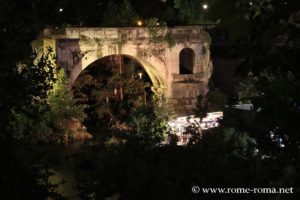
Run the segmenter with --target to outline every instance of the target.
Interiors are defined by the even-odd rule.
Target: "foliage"
[[[247,131],[250,136],[256,139],[259,152],[258,159],[260,163],[260,167],[258,167],[259,174],[264,174],[272,184],[276,182],[280,185],[292,185],[299,188],[299,183],[297,183],[293,177],[283,178],[283,176],[288,176],[286,171],[290,169],[292,175],[297,177],[294,171],[299,171],[299,148],[295,147],[299,144],[297,121],[299,117],[299,79],[299,71],[298,67],[299,59],[299,37],[295,36],[299,33],[299,22],[295,16],[299,9],[297,7],[297,1],[278,1],[274,0],[262,1],[237,1],[233,0],[225,4],[221,1],[216,0],[209,11],[210,17],[214,16],[216,21],[218,21],[217,29],[222,31],[226,37],[226,45],[230,47],[226,52],[232,52],[230,57],[243,58],[244,61],[237,71],[240,76],[240,81],[238,89],[240,101],[253,103],[254,107],[253,111],[226,111],[224,120],[222,125],[226,127],[234,125],[234,128],[239,131]],[[280,139],[284,142],[279,143]]]
[[[253,73],[249,72],[247,77],[239,81],[239,84],[237,88],[238,96],[240,101],[244,103],[251,103],[251,99],[259,94],[255,86],[258,79],[258,77],[254,76]]]
[[[232,154],[236,156],[243,157],[250,157],[254,155],[255,151],[254,147],[255,147],[256,142],[255,139],[251,138],[250,137],[247,133],[241,133],[237,132],[234,128],[224,129],[224,142],[228,144],[230,144],[230,148],[232,149]]]
[[[151,18],[147,20],[146,21],[145,23],[148,29],[149,37],[150,38],[150,42],[157,43],[161,43],[165,42],[168,44],[169,48],[171,48],[176,45],[174,44],[176,43],[174,38],[173,37],[169,32],[165,34],[164,31],[166,24],[165,22],[160,22],[158,18]]]
[[[57,73],[57,80],[54,85],[54,87],[48,97],[49,111],[45,113],[45,119],[50,127],[54,130],[54,135],[61,137],[65,134],[68,134],[70,130],[66,127],[66,123],[72,119],[77,119],[81,122],[83,121],[85,116],[84,113],[84,105],[77,105],[75,100],[74,100],[72,95],[68,88],[68,84],[66,75],[64,70],[60,69]]]
[[[115,146],[97,146],[87,147],[75,158],[76,168],[76,184],[80,197],[84,199],[103,199],[117,195],[120,199],[199,199],[191,191],[191,186],[199,184],[214,187],[258,187],[271,187],[267,181],[268,177],[264,176],[256,177],[258,175],[254,169],[260,165],[254,162],[256,156],[252,153],[255,146],[252,139],[245,133],[240,133],[233,129],[228,129],[223,131],[214,131],[207,134],[195,145],[185,147],[171,146],[166,146],[150,148],[146,148],[138,143],[131,143]],[[247,195],[247,199],[256,199],[251,197]]]
[[[8,125],[7,126],[7,132],[10,132],[10,137],[15,140],[26,143],[49,142],[50,137],[53,133],[53,129],[49,126],[49,122],[45,115],[45,110],[41,112],[42,111],[38,111],[38,106],[32,106],[17,112],[13,110],[12,109],[12,113],[11,118]]]
[[[64,199],[61,194],[58,193],[58,188],[59,184],[50,183],[49,178],[52,174],[47,167],[46,167],[32,158],[32,151],[30,154],[24,147],[16,146],[13,144],[5,144],[1,143],[0,151],[1,163],[1,168],[0,177],[1,175],[0,186],[1,190],[0,197],[2,199],[28,199],[37,200],[51,198],[49,199],[60,200]]]
[[[232,115],[227,114],[226,119],[223,123],[224,127],[230,124],[234,124],[234,127],[239,130],[244,130],[248,132],[250,136],[256,139],[259,152],[257,157],[262,159],[260,167],[259,166],[260,173],[264,174],[269,179],[270,183],[282,186],[289,185],[293,185],[293,187],[298,188],[300,184],[295,180],[299,177],[297,173],[299,170],[299,164],[297,160],[299,157],[299,128],[297,124],[299,117],[299,91],[300,87],[299,82],[291,72],[283,72],[279,70],[273,73],[263,72],[257,77],[253,77],[252,86],[255,90],[253,94],[244,99],[247,100],[253,104],[254,108],[252,111],[244,111],[238,115],[237,112]],[[232,123],[227,123],[229,119]]]
[[[299,115],[299,70],[298,66],[299,60],[299,20],[295,17],[299,11],[298,5],[298,1],[278,1],[274,0],[258,1],[241,1],[233,0],[225,4],[223,1],[215,0],[209,11],[210,17],[218,21],[217,29],[225,31],[226,39],[226,45],[230,47],[227,52],[232,52],[233,57],[238,58],[244,58],[242,63],[237,72],[240,77],[238,89],[240,101],[252,103],[255,108],[251,111],[240,111],[233,109],[226,111],[222,125],[226,127],[232,126],[239,131],[246,131],[250,136],[255,138],[257,142],[257,147],[259,150],[258,159],[260,163],[259,174],[266,174],[270,183],[277,183],[282,186],[288,184],[298,188],[299,184],[292,176],[298,177],[295,172],[299,170],[299,142],[297,122]],[[290,171],[292,175],[288,175],[286,171]],[[290,178],[282,178],[286,176]]]
[[[47,111],[47,99],[50,92],[53,88],[53,85],[56,80],[55,75],[55,67],[52,60],[54,57],[51,49],[49,48],[47,53],[38,58],[35,51],[28,61],[23,65],[19,65],[19,75],[22,81],[22,86],[25,90],[23,96],[23,98],[19,101],[25,101],[21,103],[22,107],[16,106],[12,107],[10,111],[7,114],[8,121],[6,125],[5,132],[9,133],[6,139],[11,138],[22,140],[29,142],[33,142],[39,140],[45,141],[47,136],[52,133],[52,129],[47,126],[47,121],[45,114]]]
[[[215,88],[215,89],[208,92],[207,95],[207,101],[209,105],[210,109],[215,111],[222,110],[226,104],[227,100],[227,98],[226,94],[219,89],[217,88]]]
[[[66,75],[64,70],[60,69],[57,74],[57,81],[55,82],[53,90],[51,92],[48,97],[49,107],[50,105],[50,111],[49,115],[52,117],[51,121],[56,121],[56,124],[57,123],[63,119],[67,119],[76,118],[80,120],[81,121],[83,121],[84,117],[84,111],[83,113],[84,106],[80,105],[76,105],[76,103],[71,93],[68,88],[68,84]]]
[[[102,17],[103,19],[103,25],[106,26],[131,26],[135,24],[136,22],[137,16],[134,9],[131,4],[132,3],[128,0],[122,0],[121,3],[117,1],[109,1],[106,6],[105,10]]]
[[[168,32],[165,36],[165,40],[167,43],[169,47],[170,48],[174,47],[176,43],[176,42],[173,36],[169,33]]]
[[[105,122],[104,124],[108,125],[117,121],[128,122],[128,116],[131,115],[134,109],[147,103],[151,99],[150,84],[147,75],[143,69],[135,64],[128,63],[124,62],[122,68],[126,70],[120,74],[119,71],[119,64],[112,63],[104,58],[87,69],[78,79],[75,83],[73,89],[74,95],[78,102],[87,106],[85,110],[90,120],[95,120]]]
[[[257,187],[284,186],[299,186],[299,176],[295,172],[299,172],[299,130],[298,126],[299,112],[299,70],[297,66],[299,62],[299,19],[297,22],[298,1],[253,0],[251,7],[248,0],[233,0],[227,1],[214,0],[208,1],[210,18],[215,20],[221,30],[227,32],[231,55],[244,59],[242,71],[245,75],[251,70],[259,80],[255,82],[255,89],[260,92],[258,96],[249,95],[256,109],[260,109],[251,128],[247,131],[251,137],[255,137],[259,148],[259,153],[253,160],[244,153],[249,146],[247,134],[240,134],[240,127],[235,125],[235,130],[225,130],[229,133],[217,133],[207,134],[199,144],[186,148],[176,147],[148,148],[138,145],[114,147],[93,147],[79,156],[77,184],[82,199],[103,199],[117,193],[122,199],[191,199],[200,197],[190,193],[191,186],[199,184],[225,187],[242,186]],[[60,27],[69,24],[76,26],[95,26],[115,23],[115,19],[121,20],[122,26],[131,25],[133,17],[131,9],[126,9],[124,14],[120,9],[103,15],[105,10],[111,1],[101,2],[95,0],[47,1],[34,0],[30,1],[2,0],[0,4],[0,25],[1,29],[0,50],[0,78],[2,82],[0,86],[0,106],[1,110],[0,121],[1,141],[4,136],[11,135],[11,130],[19,139],[21,131],[26,135],[41,131],[48,132],[43,120],[50,107],[38,105],[44,103],[49,90],[52,86],[46,80],[49,74],[45,76],[36,65],[27,77],[20,74],[15,63],[22,63],[30,57],[31,51],[30,43],[45,26]],[[44,174],[31,163],[14,155],[15,143],[6,146],[1,143],[1,162],[4,167],[1,174],[1,199],[44,199],[49,196],[55,199],[49,191],[54,192],[53,187],[45,182],[49,176],[48,172]],[[163,19],[172,25],[200,23],[203,12],[199,12],[202,1],[176,1],[175,7],[170,0],[163,7],[161,1],[132,1],[131,2],[135,10],[144,11],[137,13],[146,18],[157,17],[159,21]],[[286,148],[282,149],[275,148],[267,142],[267,136],[275,128],[276,134],[289,136]],[[263,69],[273,72],[258,76]],[[282,74],[274,73],[275,68],[280,68]],[[113,22],[105,22],[104,17],[109,17]],[[45,185],[38,184],[40,179],[44,180]],[[281,197],[273,195],[269,199],[277,199]],[[152,4],[159,5],[158,9],[153,9]],[[15,129],[7,129],[7,125],[11,125]],[[114,15],[127,16],[120,19]],[[119,103],[111,105],[118,109]],[[63,7],[64,12],[57,12]],[[54,102],[55,108],[60,106]],[[154,16],[158,13],[160,17]],[[113,14],[112,19],[109,14]]]
[[[195,111],[196,115],[200,117],[200,119],[204,119],[202,118],[206,117],[208,111],[208,107],[207,106],[206,101],[203,95],[199,95],[197,98],[196,108]]]
[[[158,145],[163,140],[166,135],[167,131],[167,124],[169,117],[169,113],[166,109],[163,102],[156,102],[151,105],[147,105],[143,106],[137,108],[135,112],[133,112],[132,117],[130,121],[132,128],[133,129],[131,134],[135,138],[140,142],[143,144],[152,146],[153,145]]]
[[[7,0],[2,0],[0,3],[0,47],[0,77],[1,81],[0,88],[0,142],[1,162],[0,199],[64,199],[57,193],[57,185],[51,184],[48,179],[51,175],[48,168],[31,160],[33,154],[24,154],[19,141],[12,141],[19,138],[23,142],[32,142],[32,139],[38,137],[49,131],[48,127],[44,124],[43,113],[47,108],[45,106],[48,93],[52,86],[53,76],[53,71],[52,66],[47,60],[54,55],[49,52],[36,61],[36,53],[32,54],[32,48],[31,43],[45,26],[50,24],[46,18],[54,21],[56,11],[55,7],[51,6],[42,7],[41,4],[55,4],[55,1],[40,2],[35,0],[29,1]],[[17,153],[20,149],[21,154]],[[41,135],[35,135],[37,133]]]
[[[33,112],[43,113],[47,103],[47,98],[49,91],[53,88],[53,84],[55,80],[54,73],[55,75],[55,67],[52,61],[54,57],[52,49],[48,49],[48,52],[47,52],[39,58],[37,58],[37,53],[35,52],[26,60],[21,64],[16,65],[11,67],[10,71],[3,72],[3,81],[9,81],[0,88],[1,93],[6,93],[1,96],[0,105],[2,110],[1,121],[1,132],[5,134],[7,139],[10,138],[10,129],[6,126],[10,124],[10,119],[16,117],[15,113],[20,113],[24,111],[30,113],[34,117],[41,119],[42,117]],[[36,104],[40,104],[40,108],[36,107]],[[25,111],[28,107],[32,111]],[[18,129],[18,127],[11,126],[11,128]],[[27,125],[35,123],[27,122],[26,121]],[[21,121],[17,122],[20,123]]]
[[[72,96],[68,90],[68,86],[64,70],[62,69],[57,72],[52,63],[47,56],[43,56],[37,60],[32,58],[32,61],[39,64],[33,65],[26,65],[29,67],[24,67],[21,72],[22,76],[27,80],[26,83],[33,83],[28,86],[28,92],[31,96],[28,97],[28,105],[23,107],[22,109],[11,109],[11,116],[6,131],[10,133],[13,139],[25,142],[33,143],[40,142],[47,142],[51,141],[55,138],[60,137],[66,131],[62,125],[64,121],[72,118],[76,118],[82,121],[84,117],[83,106],[75,105],[75,100],[73,100]]]
[[[213,112],[223,110],[228,101],[227,98],[226,94],[223,92],[218,88],[211,88],[210,90],[205,96],[201,95],[198,96],[197,99],[196,107],[194,111],[196,115],[200,117],[201,119],[205,117],[207,112]]]
[[[246,0],[232,0],[226,3],[218,0],[212,0],[209,12],[209,18],[219,22],[217,29],[222,31],[224,36],[226,36],[226,44],[229,48],[226,52],[233,52],[232,55],[236,58],[245,58],[243,64],[239,69],[239,73],[246,74],[251,71],[256,75],[265,69],[281,68],[283,70],[289,70],[293,72],[299,71],[296,67],[299,62],[298,58],[299,46],[299,39],[297,36],[299,32],[296,15],[298,11],[296,0],[286,1],[269,0],[259,1],[251,1],[251,3]]]
[[[289,140],[287,148],[291,147],[291,149],[295,148],[300,141],[300,139],[298,135],[299,129],[296,122],[299,117],[299,106],[300,98],[299,94],[300,88],[299,80],[295,79],[294,75],[290,72],[286,73],[281,73],[279,72],[275,74],[269,74],[265,73],[260,76],[256,84],[256,87],[258,91],[258,95],[253,98],[254,109],[259,109],[259,112],[257,113],[255,123],[257,123],[256,127],[261,131],[257,131],[266,134],[270,131],[276,128],[277,132],[281,137],[288,136]],[[262,119],[265,123],[258,123]]]
[[[204,3],[207,3],[207,1],[199,0],[174,0],[174,8],[177,10],[178,14],[176,17],[177,17],[179,22],[186,24],[203,24],[208,22],[208,21],[205,16],[206,16],[206,9],[205,11],[202,7]]]
[[[242,87],[246,83],[252,83],[247,86],[248,87],[241,90],[240,94],[244,95],[243,100],[253,104],[254,108],[251,112],[254,113],[254,118],[248,118],[248,122],[243,124],[244,128],[251,130],[250,133],[257,138],[262,150],[269,153],[272,152],[276,154],[278,153],[278,144],[275,142],[271,142],[270,133],[273,132],[276,137],[284,138],[288,137],[290,139],[284,142],[287,148],[296,148],[295,146],[299,141],[299,137],[297,136],[298,128],[295,121],[299,116],[299,91],[300,87],[299,82],[291,72],[282,72],[280,69],[272,73],[266,71],[262,72],[256,77],[251,76],[243,82],[241,83]],[[292,154],[296,153],[297,151],[292,150]],[[241,118],[239,122],[242,122]]]
[[[160,43],[164,41],[164,39],[161,27],[158,25],[160,24],[158,20],[158,18],[151,18],[147,20],[146,23],[145,23],[148,28],[149,35],[150,41],[156,43]]]
[[[19,68],[20,75],[23,79],[24,84],[26,84],[26,91],[28,96],[26,99],[28,100],[27,104],[34,103],[38,103],[45,104],[50,91],[53,89],[53,85],[56,79],[55,74],[56,67],[54,63],[55,57],[52,49],[48,48],[47,52],[43,54],[39,59],[37,53],[38,52],[33,52],[33,53],[29,60],[23,65],[21,64]]]

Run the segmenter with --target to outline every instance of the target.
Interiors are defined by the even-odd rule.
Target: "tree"
[[[299,47],[299,39],[296,35],[299,33],[297,17],[296,16],[298,11],[297,0],[285,1],[272,0],[254,1],[250,2],[246,0],[231,0],[227,3],[217,0],[213,0],[208,3],[211,5],[208,11],[208,17],[218,23],[216,28],[223,31],[227,37],[226,43],[230,49],[226,52],[232,52],[231,57],[238,58],[244,58],[244,61],[238,71],[246,76],[250,70],[256,75],[264,69],[279,68],[286,71],[288,70],[299,73],[297,68]]]
[[[11,139],[24,140],[28,142],[42,139],[43,135],[47,135],[51,133],[51,128],[47,126],[47,121],[44,116],[48,108],[48,96],[53,87],[55,80],[56,82],[55,73],[55,67],[53,61],[53,54],[51,49],[39,58],[35,52],[33,54],[24,64],[19,64],[16,74],[19,78],[18,84],[22,90],[17,90],[14,98],[21,98],[19,99],[12,99],[17,103],[12,103],[9,111],[7,111],[6,116],[7,123],[5,129],[6,139]]]
[[[7,132],[10,132],[12,138],[21,141],[29,143],[44,142],[49,142],[56,138],[60,138],[67,130],[63,123],[74,118],[79,119],[81,122],[84,118],[83,105],[76,105],[75,101],[69,91],[65,73],[63,69],[56,71],[55,67],[52,60],[50,61],[46,55],[37,60],[32,60],[37,64],[25,66],[21,73],[26,80],[25,83],[29,83],[27,90],[29,96],[25,105],[22,109],[16,109],[11,110],[11,116],[7,128]]]
[[[208,134],[196,145],[184,147],[173,146],[149,147],[145,148],[144,143],[128,143],[115,146],[106,146],[102,145],[91,147],[87,151],[83,151],[77,156],[76,163],[76,184],[81,198],[93,198],[98,199],[112,197],[114,196],[123,199],[198,199],[199,197],[194,195],[191,190],[192,186],[198,184],[217,187],[254,187],[258,180],[254,175],[252,162],[253,160],[253,140],[245,133],[240,133],[233,129],[226,129],[226,130],[215,132]],[[247,195],[247,199],[254,199],[258,197],[252,198]]]
[[[287,137],[288,139],[285,143],[288,155],[289,153],[297,155],[298,152],[297,147],[300,141],[299,135],[297,133],[300,131],[296,121],[300,116],[299,106],[300,98],[299,94],[300,88],[300,83],[291,72],[283,73],[279,71],[275,74],[263,73],[259,76],[255,85],[258,95],[256,95],[251,99],[255,110],[260,110],[257,113],[253,123],[255,123],[257,133],[256,137],[262,137],[262,149],[271,150],[266,147],[263,147],[263,144],[268,142],[265,140],[270,140],[269,135],[272,130],[275,134],[283,139]],[[273,143],[273,148],[279,144]]]
[[[140,143],[146,146],[155,146],[161,143],[166,136],[167,132],[167,125],[170,115],[168,111],[165,107],[164,102],[154,102],[154,103],[139,107],[133,113],[130,122],[131,128],[132,126],[131,136],[136,139]]]
[[[284,178],[289,170],[294,175],[299,169],[299,149],[296,147],[299,143],[298,133],[299,129],[296,125],[295,119],[299,117],[299,78],[300,72],[297,66],[299,62],[299,37],[295,36],[299,33],[299,21],[296,16],[299,11],[297,5],[297,1],[280,1],[274,0],[252,1],[240,1],[232,0],[225,4],[221,1],[216,0],[211,2],[209,13],[211,17],[218,21],[217,28],[227,32],[227,43],[230,48],[232,58],[243,58],[243,62],[239,67],[237,73],[240,77],[242,89],[248,89],[240,92],[241,98],[245,101],[251,102],[254,106],[253,110],[248,112],[248,116],[246,122],[236,115],[226,117],[235,120],[234,127],[237,131],[246,130],[250,136],[255,138],[257,142],[259,151],[258,160],[262,165],[258,169],[269,171],[266,176],[270,183],[276,181],[282,185],[290,184],[297,188],[300,185],[289,176],[290,181]],[[229,124],[223,123],[225,127]],[[248,76],[245,82],[245,75]],[[247,75],[251,72],[251,76]]]
[[[122,57],[124,60],[121,65],[124,70],[121,75],[119,69],[121,63],[113,63],[109,57],[102,59],[90,66],[80,75],[73,88],[74,95],[78,102],[86,105],[87,106],[85,110],[91,121],[95,121],[104,125],[114,125],[114,123],[124,123],[129,121],[128,117],[133,113],[135,109],[151,101],[150,81],[145,71],[140,66],[135,63],[130,62],[126,63],[127,59]]]
[[[52,127],[57,134],[68,134],[68,131],[64,123],[74,118],[78,119],[81,123],[83,121],[85,116],[84,113],[84,106],[76,104],[76,102],[73,98],[72,94],[68,88],[68,84],[66,75],[63,69],[60,69],[57,73],[57,79],[52,90],[51,90],[49,95],[47,99],[48,101],[50,110],[46,114],[46,119],[51,127]]]
[[[181,23],[186,24],[200,24],[207,23],[204,16],[205,16],[206,12],[202,7],[205,2],[201,0],[174,0],[174,8],[176,8],[178,12],[177,18],[179,19]]]
[[[102,17],[103,19],[103,25],[106,26],[132,26],[137,23],[136,22],[137,16],[129,0],[122,0],[121,3],[118,1],[109,1],[104,12]]]

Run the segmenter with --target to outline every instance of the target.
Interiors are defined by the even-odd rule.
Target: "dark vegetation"
[[[151,86],[151,81],[144,69],[131,59],[127,57],[114,55],[99,60],[89,66],[77,79],[73,87],[73,92],[77,103],[87,105],[86,110],[88,116],[87,120],[96,120],[104,122],[113,123],[113,121],[123,121],[128,120],[128,116],[130,116],[135,108],[136,108],[151,102],[152,97]]]
[[[29,149],[28,144],[48,141],[50,133],[59,133],[64,131],[59,125],[60,120],[74,116],[83,117],[82,107],[75,103],[70,93],[64,88],[62,72],[54,68],[48,58],[51,57],[51,51],[36,62],[30,44],[45,27],[61,28],[69,26],[135,26],[137,19],[148,20],[156,17],[160,23],[171,26],[178,25],[196,25],[213,22],[217,22],[216,28],[208,30],[212,33],[212,55],[230,59],[239,59],[240,63],[236,72],[237,85],[234,92],[226,100],[226,95],[220,88],[212,87],[207,96],[199,97],[197,114],[203,117],[206,109],[218,109],[225,103],[233,104],[239,101],[252,103],[255,108],[242,116],[230,109],[220,128],[208,131],[196,144],[180,147],[172,145],[160,147],[161,139],[166,132],[165,125],[168,117],[163,104],[154,101],[145,105],[143,100],[130,96],[143,96],[147,84],[130,76],[111,73],[110,80],[97,79],[91,78],[83,92],[75,93],[81,102],[87,104],[86,112],[89,118],[108,122],[112,119],[122,121],[126,119],[131,128],[122,135],[124,141],[112,142],[103,139],[85,146],[78,152],[68,159],[76,175],[75,185],[81,199],[103,199],[114,196],[119,199],[206,199],[243,199],[243,196],[204,196],[191,193],[191,186],[196,185],[203,187],[217,186],[222,187],[293,187],[295,192],[299,192],[300,153],[299,148],[300,91],[299,74],[299,6],[297,0],[253,0],[251,6],[247,0],[211,0],[207,1],[195,0],[140,1],[136,0],[109,1],[57,0],[46,1],[32,0],[0,0],[0,7],[0,147],[1,157],[0,199],[60,199],[64,198],[57,192],[57,185],[50,183],[48,179],[51,174],[48,170],[56,166],[60,151],[51,151],[51,157],[45,157],[46,153],[37,154],[43,148],[39,145],[38,150]],[[106,84],[113,80],[127,84],[123,102],[113,96],[111,92],[114,85]],[[294,199],[293,195],[275,195],[247,196],[248,199]],[[269,137],[271,132],[278,138],[284,138],[284,149]],[[202,3],[208,3],[210,9],[202,10]],[[55,93],[55,85],[61,85],[59,92]],[[110,104],[105,103],[108,96]],[[132,86],[137,90],[129,90]]]

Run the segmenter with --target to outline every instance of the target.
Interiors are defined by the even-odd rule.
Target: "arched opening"
[[[194,51],[190,48],[185,48],[181,50],[179,57],[180,64],[179,67],[180,74],[193,74],[194,63],[195,55]]]
[[[86,115],[88,116],[88,120],[111,122],[111,119],[117,119],[122,121],[122,118],[126,119],[134,108],[151,102],[153,94],[152,87],[155,84],[156,78],[153,82],[152,74],[147,71],[143,64],[138,61],[133,57],[125,55],[110,55],[97,60],[84,69],[76,79],[73,85],[73,93],[78,103],[86,105]]]

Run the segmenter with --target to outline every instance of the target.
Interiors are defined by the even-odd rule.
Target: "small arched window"
[[[180,64],[179,67],[180,74],[193,74],[194,62],[195,55],[194,51],[190,48],[185,48],[181,50],[179,57]]]

